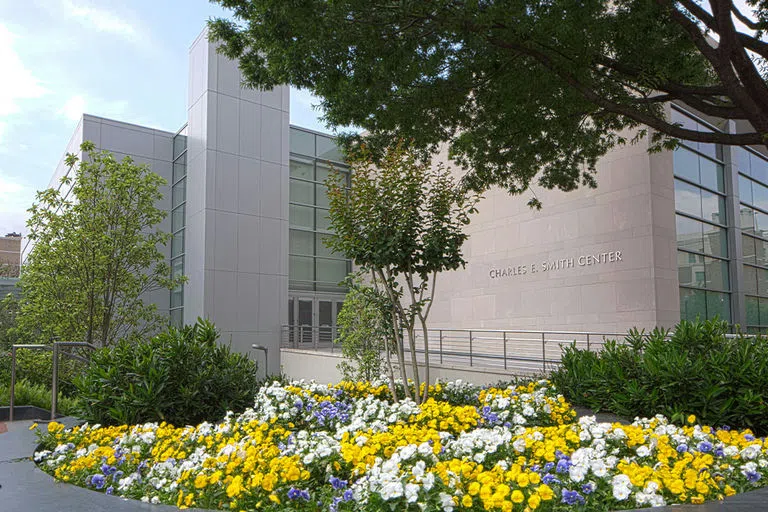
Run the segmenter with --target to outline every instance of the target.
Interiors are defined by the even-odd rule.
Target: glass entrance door
[[[289,333],[291,343],[305,346],[309,344],[313,345],[318,344],[329,346],[338,335],[337,330],[336,320],[343,304],[343,297],[305,297],[298,296],[289,298],[289,322],[290,326]]]

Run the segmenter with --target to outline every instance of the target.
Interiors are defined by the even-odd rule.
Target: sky
[[[188,49],[209,18],[230,15],[226,10],[205,0],[122,0],[0,0],[0,176],[0,236],[12,231],[26,233],[26,211],[32,204],[36,191],[45,189],[82,114],[86,113],[171,131],[179,129],[186,120]],[[330,132],[319,119],[318,100],[305,91],[291,90],[291,123],[325,132]]]

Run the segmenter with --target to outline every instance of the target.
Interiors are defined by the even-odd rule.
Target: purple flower
[[[754,483],[761,479],[761,475],[757,472],[753,471],[748,471],[745,476],[749,482]]]
[[[105,483],[105,479],[104,475],[100,474],[95,474],[91,476],[91,485],[92,485],[97,489],[101,489],[104,487]]]
[[[348,482],[337,477],[333,476],[331,476],[329,480],[332,486],[335,490],[340,490],[346,488]]]
[[[718,457],[722,457],[726,454],[724,454],[724,449],[720,446],[719,446],[714,450],[713,454]]]
[[[351,489],[347,489],[343,494],[342,497],[343,501],[351,501],[353,498],[353,492]]]
[[[548,472],[552,470],[555,466],[556,465],[552,462],[547,462],[544,466],[543,470],[544,472]]]
[[[583,485],[582,486],[582,492],[587,495],[588,495],[595,491],[596,486],[594,483],[590,482]]]
[[[744,437],[745,440],[747,441],[751,441],[755,440],[755,437],[753,435],[749,434],[745,434]]]
[[[309,492],[305,490],[294,488],[292,487],[287,494],[288,498],[292,500],[302,499],[308,501],[309,501],[310,497]]]
[[[106,490],[106,494],[108,495],[112,495],[114,491],[113,487],[111,486],[109,486]]]
[[[699,443],[697,447],[700,452],[707,453],[711,451],[713,447],[713,446],[710,442],[706,441],[703,441]]]
[[[560,484],[561,482],[555,475],[551,474],[545,474],[542,478],[542,482],[548,485],[553,484]]]
[[[563,489],[562,494],[562,502],[569,505],[584,504],[585,500],[581,494],[576,491],[572,491],[567,489]]]
[[[681,444],[677,446],[677,450],[679,453],[683,453],[688,451],[688,446],[685,444]]]
[[[572,465],[571,461],[567,458],[561,458],[557,463],[556,472],[559,473],[567,473]]]

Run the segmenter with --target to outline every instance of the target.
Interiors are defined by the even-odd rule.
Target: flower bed
[[[598,510],[623,509],[716,499],[762,486],[768,477],[768,442],[748,432],[691,425],[678,427],[661,417],[636,421],[631,425],[597,423],[592,416],[575,421],[576,413],[546,380],[526,385],[483,389],[459,382],[435,385],[427,402],[420,407],[408,401],[390,403],[387,385],[344,382],[334,386],[299,383],[283,387],[276,383],[259,391],[255,407],[240,415],[228,414],[221,423],[178,428],[165,424],[107,427],[85,425],[68,430],[53,422],[42,436],[45,450],[34,454],[40,467],[62,481],[130,498],[185,507],[281,510],[477,510],[559,510],[569,505]]]

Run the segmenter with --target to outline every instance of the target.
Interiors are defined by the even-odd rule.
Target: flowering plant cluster
[[[576,413],[546,380],[519,386],[479,388],[459,383],[437,384],[430,389],[430,399],[419,407],[410,401],[390,402],[386,384],[346,382],[329,386],[300,382],[267,385],[259,391],[254,407],[238,415],[230,413],[219,423],[178,428],[163,423],[112,427],[85,425],[66,430],[61,424],[51,422],[42,438],[44,450],[34,454],[39,466],[62,481],[125,497],[178,506],[238,510],[286,510],[377,511],[382,510],[465,511],[561,510],[565,508],[612,510],[680,503],[699,503],[759,487],[768,482],[768,442],[747,432],[696,425],[692,416],[686,426],[671,425],[663,416],[636,420],[630,425],[599,423],[592,416],[576,420]]]

